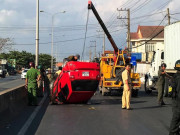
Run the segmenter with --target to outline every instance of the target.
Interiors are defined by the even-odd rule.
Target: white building
[[[164,29],[164,26],[141,26],[139,25],[137,30],[138,31],[134,33],[130,33],[130,39],[132,47],[132,52],[144,53],[148,54],[146,53],[152,52],[158,49],[163,50],[164,50],[164,31],[159,34],[158,33]],[[150,41],[149,40],[153,37],[156,36],[155,38],[154,38]],[[148,41],[150,42],[146,43]]]

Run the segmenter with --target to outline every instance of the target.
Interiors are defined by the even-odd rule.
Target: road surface
[[[1,92],[8,89],[14,88],[20,85],[25,84],[25,80],[22,80],[20,75],[18,74],[16,75],[8,76],[5,78],[0,78],[0,92]]]
[[[163,107],[158,107],[156,97],[158,93],[154,92],[150,95],[146,95],[144,91],[140,91],[138,98],[132,98],[131,105],[132,103],[133,110],[121,110],[121,96],[114,96],[116,95],[108,96],[102,96],[98,93],[86,104],[80,104],[58,105],[49,105],[48,97],[44,103],[37,107],[28,107],[18,116],[12,121],[6,124],[0,128],[0,134],[7,134],[11,135],[22,133],[22,131],[26,131],[26,135],[34,135],[32,134],[41,135],[51,135],[49,134],[58,135],[168,135],[169,127],[172,115],[171,106],[171,98],[165,98],[165,103],[168,104]],[[24,126],[27,130],[22,130]],[[32,116],[36,111],[34,118]]]

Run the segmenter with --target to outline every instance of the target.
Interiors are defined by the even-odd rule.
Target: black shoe
[[[123,108],[121,109],[125,109],[127,108]]]
[[[133,110],[133,108],[129,108],[126,110]]]
[[[163,101],[161,104],[162,105],[166,105]]]

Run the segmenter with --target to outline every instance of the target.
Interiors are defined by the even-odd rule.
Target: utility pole
[[[95,44],[94,46],[89,46],[91,47],[95,47],[95,51],[94,58],[96,58],[96,46],[96,41],[91,41],[89,42],[94,42]]]
[[[98,31],[100,35],[100,32],[104,32],[103,33],[103,37],[99,36],[98,38],[103,38],[102,50],[102,54],[104,54],[105,50],[105,33],[102,29],[102,31],[101,30],[97,30],[97,33]]]
[[[90,51],[89,49],[89,60],[91,63],[91,58],[92,52],[91,51],[91,47],[89,47]]]
[[[35,63],[35,67],[36,69],[39,63],[39,0],[36,0],[37,4],[36,2],[36,54]]]
[[[53,66],[54,68],[53,64],[54,66],[53,57],[53,47],[54,49],[53,43],[54,39],[52,38],[54,38],[53,33],[54,35],[54,15],[52,15],[52,26],[51,33],[52,31],[51,36],[51,42],[52,40],[51,45],[51,73],[55,72],[54,71],[54,70]]]
[[[116,18],[120,19],[124,19],[127,20],[127,42],[128,52],[131,52],[130,47],[130,9],[117,9],[118,12],[119,10],[119,16]],[[127,12],[127,16],[123,18],[120,16],[120,12],[122,12],[123,11]]]
[[[167,8],[167,13],[168,21],[168,25],[170,25],[170,15],[169,8]]]
[[[104,31],[103,40],[103,55],[105,52],[105,33]]]

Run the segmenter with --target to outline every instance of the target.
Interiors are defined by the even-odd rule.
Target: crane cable
[[[81,61],[84,60],[84,54],[86,42],[87,32],[88,25],[89,17],[89,11],[88,9],[87,17],[86,26],[85,35],[83,49],[82,54]]]

